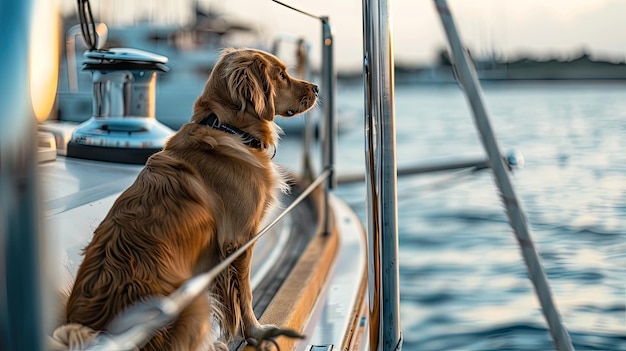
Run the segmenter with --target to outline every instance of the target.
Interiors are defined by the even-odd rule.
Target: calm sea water
[[[526,160],[526,167],[512,175],[516,189],[523,202],[559,309],[577,350],[626,350],[626,83],[514,83],[486,84],[483,90],[502,151],[514,148],[522,152]],[[398,197],[401,318],[405,350],[547,350],[554,349],[515,239],[509,227],[490,171],[476,173],[458,172],[398,179]],[[456,85],[417,85],[396,87],[397,162],[399,166],[450,158],[459,159],[479,157],[484,154],[464,96]],[[341,111],[351,111],[359,119],[353,127],[339,137],[338,173],[363,170],[362,85],[339,86],[338,94]],[[343,198],[365,219],[364,185],[341,186],[336,193]],[[281,151],[294,142],[287,137],[282,143]]]

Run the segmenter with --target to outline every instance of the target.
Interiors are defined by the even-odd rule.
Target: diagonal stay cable
[[[482,93],[475,69],[468,62],[468,58],[463,48],[451,13],[446,0],[434,0],[436,8],[446,33],[452,54],[453,64],[457,69],[459,81],[472,108],[475,123],[480,133],[483,145],[490,159],[496,182],[500,192],[510,223],[520,247],[522,255],[526,264],[530,279],[533,284],[550,331],[552,338],[557,350],[562,351],[569,351],[574,349],[571,342],[570,337],[562,321],[556,306],[553,300],[549,284],[533,241],[526,216],[517,197],[508,172],[500,155],[499,147],[490,124],[488,114],[483,101]]]
[[[302,202],[316,188],[330,176],[331,170],[325,169],[302,193],[273,220],[268,224],[248,242],[235,251],[229,256],[209,271],[191,278],[169,296],[161,297],[152,297],[131,306],[113,320],[107,329],[108,333],[101,333],[97,338],[95,344],[85,350],[91,351],[132,350],[143,345],[159,330],[175,319],[186,306],[200,295],[207,292],[208,287],[215,277],[232,263],[292,210],[296,206]]]

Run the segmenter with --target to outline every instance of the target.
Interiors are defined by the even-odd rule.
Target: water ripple
[[[512,174],[516,190],[526,209],[536,245],[549,278],[554,297],[577,350],[626,350],[626,192],[624,152],[626,148],[626,84],[615,85],[573,84],[500,84],[485,88],[485,98],[493,111],[492,122],[501,146],[520,150],[526,158],[526,168]],[[400,179],[398,183],[398,212],[401,316],[405,350],[435,351],[444,350],[554,350],[553,345],[525,266],[490,171],[473,174],[440,174]],[[399,164],[411,164],[429,159],[484,155],[464,98],[456,86],[407,86],[396,88],[397,159]],[[346,139],[339,138],[338,167],[365,167],[355,160],[363,160],[363,140],[352,135]],[[365,186],[355,185],[337,190],[365,219]],[[359,107],[363,94],[355,88],[340,91]]]

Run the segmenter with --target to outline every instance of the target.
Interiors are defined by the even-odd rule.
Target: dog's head
[[[251,49],[226,49],[222,53],[220,58],[214,67],[203,93],[198,99],[194,107],[194,115],[198,115],[199,110],[205,110],[209,107],[211,100],[216,100],[219,104],[229,106],[231,110],[235,110],[241,113],[251,113],[262,120],[272,121],[276,115],[288,117],[304,112],[313,107],[317,99],[318,87],[314,84],[291,77],[287,72],[284,64],[273,55],[262,51]]]

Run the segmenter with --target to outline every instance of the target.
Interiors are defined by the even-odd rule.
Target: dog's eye
[[[279,75],[281,79],[286,79],[286,75],[284,71],[281,71],[279,74]]]

